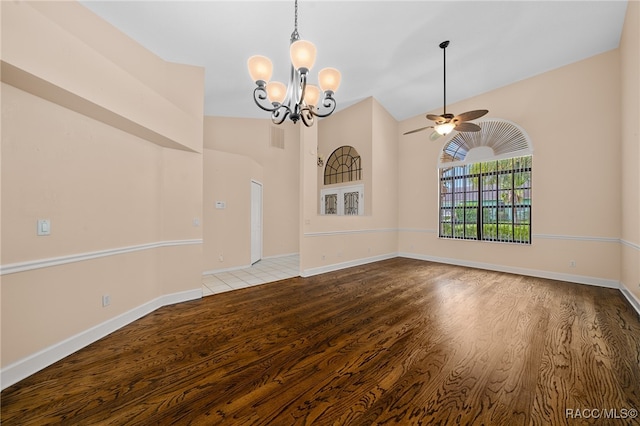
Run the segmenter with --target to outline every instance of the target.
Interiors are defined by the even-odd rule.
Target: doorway
[[[262,212],[263,202],[263,189],[262,184],[253,180],[251,182],[251,257],[250,262],[252,265],[261,260],[262,256],[262,245],[263,233],[262,228],[263,216]]]

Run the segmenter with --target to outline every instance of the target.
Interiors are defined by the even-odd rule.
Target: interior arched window
[[[531,244],[532,142],[522,128],[506,120],[491,119],[477,122],[482,129],[478,132],[462,132],[457,134],[444,145],[439,162],[439,236],[443,238],[464,239]]]
[[[341,146],[334,151],[327,160],[324,172],[324,184],[327,185],[355,181],[361,180],[362,169],[360,156],[355,148],[351,146]]]

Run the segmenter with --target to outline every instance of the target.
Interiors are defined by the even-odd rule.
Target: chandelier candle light
[[[294,30],[291,35],[290,44],[291,71],[288,87],[277,81],[270,81],[272,74],[273,66],[271,60],[264,56],[256,55],[248,58],[248,66],[251,77],[257,86],[254,90],[254,101],[261,109],[271,112],[272,123],[280,125],[288,117],[295,123],[300,119],[308,128],[314,124],[314,116],[321,117],[326,117],[332,114],[336,107],[336,102],[333,96],[340,84],[341,76],[340,72],[334,68],[324,68],[319,72],[318,77],[320,88],[307,83],[307,77],[316,59],[316,48],[311,42],[300,39],[297,28],[298,12],[298,2],[295,0],[295,21]]]

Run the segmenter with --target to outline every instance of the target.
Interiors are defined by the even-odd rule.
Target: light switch
[[[40,236],[45,236],[50,235],[51,229],[50,219],[38,219],[37,224],[37,235]]]

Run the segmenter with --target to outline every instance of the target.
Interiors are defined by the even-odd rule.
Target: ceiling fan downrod
[[[457,116],[446,112],[446,49],[451,41],[447,40],[440,43],[439,46],[443,51],[443,78],[444,82],[443,87],[443,95],[444,99],[443,106],[444,113],[440,115],[427,114],[426,118],[436,123],[432,126],[427,126],[406,132],[403,135],[419,132],[433,127],[434,131],[431,135],[429,139],[434,140],[440,136],[449,134],[453,130],[460,132],[476,132],[481,130],[481,127],[474,123],[468,121],[479,118],[488,113],[488,110],[478,110],[468,111]]]
[[[439,44],[439,47],[443,49],[443,59],[444,65],[443,70],[443,80],[444,96],[443,103],[444,107],[443,116],[446,116],[446,49],[451,41],[447,40]]]

